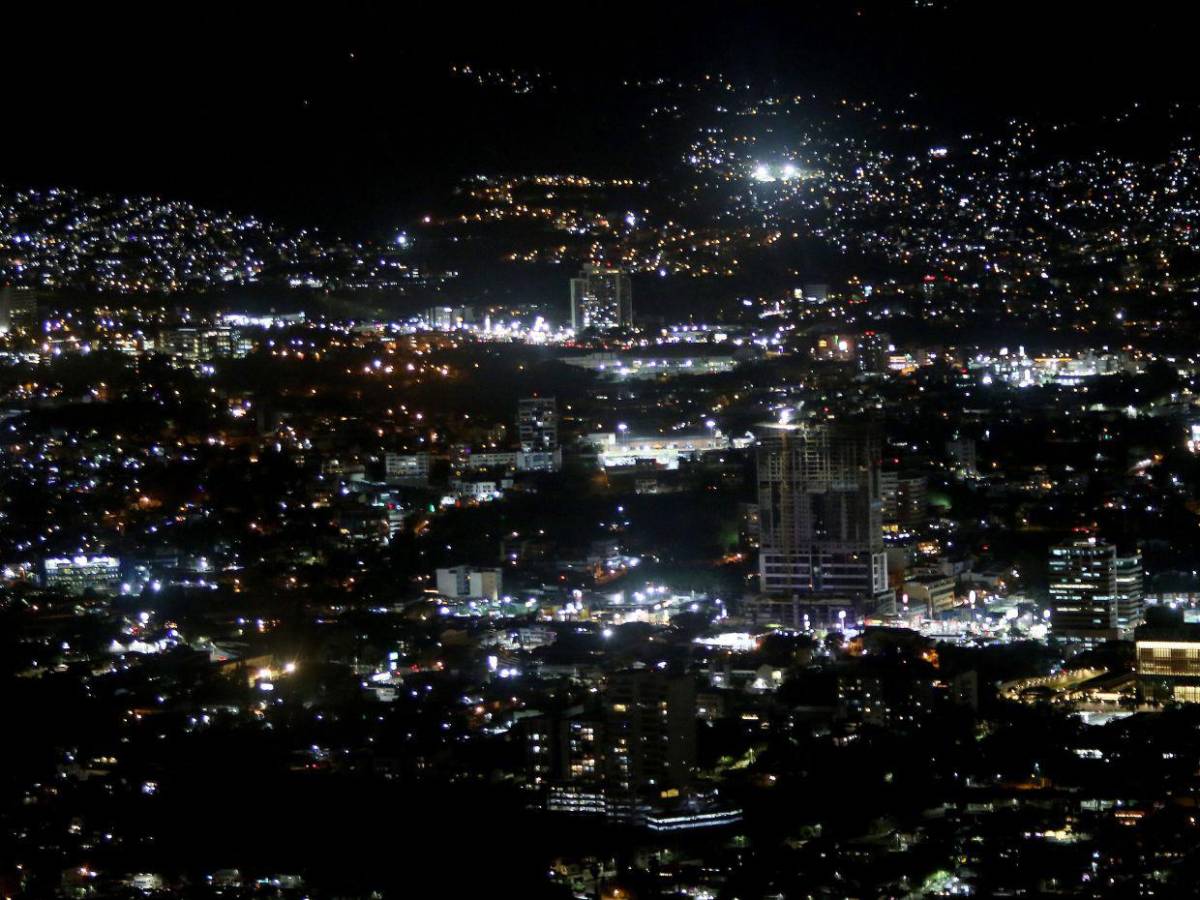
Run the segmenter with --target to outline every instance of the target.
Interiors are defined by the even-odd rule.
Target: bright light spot
[[[764,183],[771,182],[775,180],[769,167],[764,164],[758,164],[753,171],[752,176],[756,181]]]

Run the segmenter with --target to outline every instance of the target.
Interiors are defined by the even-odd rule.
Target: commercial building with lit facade
[[[1135,666],[1138,694],[1142,702],[1165,703],[1200,703],[1200,624],[1184,623],[1179,613],[1172,615],[1164,610],[1163,621],[1138,627],[1135,634]]]
[[[1119,557],[1115,546],[1090,537],[1054,546],[1050,549],[1049,566],[1050,581],[1049,592],[1052,630],[1057,636],[1090,641],[1117,639],[1127,634],[1140,622],[1142,613],[1142,571],[1140,553]]]
[[[69,558],[47,558],[43,564],[45,586],[75,595],[81,595],[90,590],[100,594],[115,593],[120,586],[120,563],[117,558],[109,556],[92,556],[82,555]]]

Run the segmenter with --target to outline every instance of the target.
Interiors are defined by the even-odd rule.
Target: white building
[[[677,469],[681,461],[695,460],[705,453],[747,446],[750,442],[749,438],[732,440],[718,432],[700,435],[668,436],[659,435],[643,436],[607,432],[588,435],[584,440],[597,452],[599,464],[603,467],[627,467],[647,462],[666,469]]]
[[[438,593],[453,599],[467,599],[482,598],[496,602],[499,598],[502,580],[502,574],[500,568],[480,568],[463,565],[447,568],[436,569],[436,584]]]
[[[385,478],[389,483],[423,485],[428,484],[430,468],[430,455],[426,452],[421,452],[409,454],[389,453],[385,454]]]
[[[44,579],[47,587],[62,590],[68,593],[79,595],[90,589],[100,593],[114,593],[118,590],[120,582],[120,564],[117,558],[109,556],[91,556],[81,555],[71,558],[49,558],[44,561]]]

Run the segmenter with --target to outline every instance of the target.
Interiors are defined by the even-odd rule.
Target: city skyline
[[[541,900],[787,900],[812,897],[1191,896],[1200,859],[1194,804],[1200,749],[1200,107],[1189,24],[1179,6],[815,0],[801,4],[461,8],[356,6],[316,11],[216,4],[175,9],[6,10],[0,184],[0,817],[0,900],[373,900],[509,896]]]

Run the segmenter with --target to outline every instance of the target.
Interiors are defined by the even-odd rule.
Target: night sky
[[[1131,97],[1155,101],[1196,94],[1190,65],[1192,33],[1178,4],[1141,5],[1137,22],[1102,3],[936,3],[930,10],[903,3],[862,4],[823,2],[780,5],[674,4],[648,14],[642,4],[521,5],[481,12],[437,7],[291,6],[268,13],[247,11],[249,5],[207,4],[182,17],[168,17],[157,8],[139,15],[97,11],[7,11],[5,130],[0,177],[9,184],[147,192],[354,233],[387,227],[421,211],[463,173],[523,170],[621,172],[646,168],[645,149],[636,146],[612,86],[624,77],[721,71],[766,87],[900,98],[915,89],[926,119],[952,115],[956,124],[1011,113],[1068,112]],[[546,71],[559,89],[531,97],[510,97],[448,76],[454,62]]]

